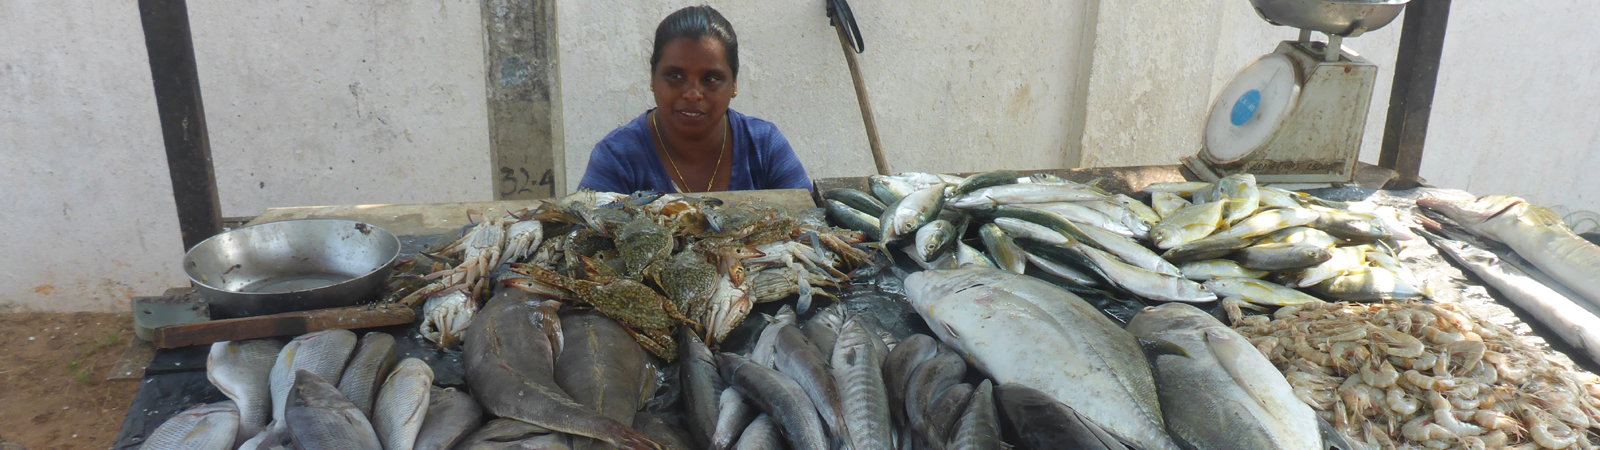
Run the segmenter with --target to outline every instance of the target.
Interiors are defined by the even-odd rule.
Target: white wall
[[[1076,33],[1086,19],[1083,1],[1040,2],[1013,0],[985,2],[932,0],[913,2],[851,2],[867,48],[859,57],[885,151],[892,171],[971,171],[1001,168],[1056,168],[1074,163],[1076,142],[1067,131],[1075,113],[1069,105],[1083,87],[1077,80],[1080,36]],[[837,36],[823,14],[823,1],[781,1],[729,0],[712,4],[731,21],[740,40],[740,95],[730,107],[775,123],[790,141],[812,177],[862,176],[875,172],[853,87]],[[604,135],[650,108],[648,60],[655,26],[673,10],[703,1],[640,2],[629,0],[597,0],[559,3],[561,73],[569,190],[577,188],[592,148]]]

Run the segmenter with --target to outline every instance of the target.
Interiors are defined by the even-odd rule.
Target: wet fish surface
[[[448,450],[461,441],[470,433],[478,428],[482,419],[482,409],[470,395],[452,388],[440,388],[434,385],[431,389],[426,417],[416,439],[414,450]]]
[[[993,397],[993,386],[991,381],[986,379],[973,391],[970,401],[956,426],[948,448],[955,450],[1000,450],[1005,447],[1000,436],[999,424]]]
[[[382,445],[370,421],[331,384],[313,372],[298,369],[294,377],[295,381],[288,400],[285,423],[294,436],[294,442],[304,450],[381,450]]]
[[[718,356],[718,366],[725,380],[735,387],[775,420],[793,450],[824,450],[830,448],[822,421],[802,386],[775,370],[762,367],[736,355],[721,352]]]
[[[387,333],[379,332],[369,332],[361,337],[354,352],[340,377],[338,384],[339,390],[359,409],[370,417],[378,390],[395,365],[395,339]]]
[[[784,440],[779,428],[769,415],[761,413],[743,432],[738,441],[732,448],[736,450],[780,450],[785,449]]]
[[[935,450],[944,448],[946,433],[941,424],[934,424],[928,408],[940,394],[959,383],[966,373],[966,362],[955,350],[948,346],[940,345],[935,356],[917,367],[907,382],[905,396],[905,408],[910,428],[924,437],[924,444]]]
[[[571,436],[521,421],[501,418],[493,420],[468,435],[454,450],[526,450],[530,449],[547,450],[571,450]]]
[[[679,339],[680,351],[679,375],[684,397],[685,422],[696,444],[702,448],[711,447],[713,435],[717,428],[719,408],[719,398],[725,387],[716,366],[715,356],[688,327],[683,327]]]
[[[758,408],[746,401],[745,397],[734,387],[730,386],[722,391],[718,402],[719,408],[716,427],[712,437],[712,444],[710,448],[714,450],[725,450],[734,447],[741,434],[760,413]]]
[[[594,312],[564,314],[561,318],[564,346],[556,361],[554,379],[557,385],[575,401],[600,415],[625,424],[631,424],[643,401],[645,387],[652,375],[644,349],[614,320]]]
[[[1042,391],[1021,385],[1003,385],[995,388],[995,396],[1005,428],[1006,441],[1024,450],[1048,450],[1057,448],[1122,450],[1128,448],[1099,426]]]
[[[777,354],[775,360],[777,371],[798,383],[822,417],[834,436],[848,436],[842,409],[841,396],[826,358],[799,330],[791,326],[787,326],[779,330]]]
[[[234,448],[235,440],[239,429],[240,411],[232,400],[196,406],[174,415],[156,429],[140,447],[141,450],[220,450]]]
[[[592,409],[579,404],[558,387],[554,378],[555,361],[561,347],[561,321],[557,314],[559,302],[533,300],[534,296],[513,290],[504,290],[493,298],[477,315],[465,334],[462,359],[466,370],[466,380],[474,396],[487,411],[499,417],[520,420],[552,430],[599,439],[629,450],[654,449],[654,443],[622,423],[595,413]]]
[[[426,417],[430,403],[431,387],[434,375],[430,367],[418,358],[407,358],[398,364],[384,382],[375,400],[371,422],[385,450],[412,450],[419,432]]]
[[[272,416],[272,400],[270,386],[270,373],[283,345],[280,341],[270,339],[221,342],[213,344],[207,358],[207,379],[236,404],[239,417],[238,440],[242,441],[252,437],[264,430]]]
[[[358,340],[353,332],[341,329],[332,329],[306,334],[295,338],[282,348],[269,375],[273,403],[273,420],[281,422],[284,418],[289,392],[295,385],[295,373],[299,370],[306,370],[316,374],[328,383],[337,385],[347,361]]]
[[[862,316],[855,316],[847,320],[837,340],[831,363],[833,374],[841,393],[843,416],[852,446],[857,450],[874,449],[886,449],[892,447],[893,430],[883,376],[882,364],[889,351],[877,332],[877,327]]]

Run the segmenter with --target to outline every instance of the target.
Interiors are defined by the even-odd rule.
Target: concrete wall
[[[1082,95],[1078,63],[1082,53],[1080,32],[1088,15],[1083,1],[1038,2],[1022,0],[982,1],[930,0],[915,2],[851,2],[867,47],[859,59],[885,151],[893,171],[971,171],[1001,168],[1050,168],[1070,166],[1076,161],[1076,141],[1067,130],[1078,114],[1071,107],[1074,97]],[[740,40],[740,94],[731,108],[777,123],[813,177],[861,176],[874,170],[850,76],[837,36],[823,13],[823,2],[731,0],[713,4],[731,21]],[[648,61],[655,27],[670,11],[703,1],[638,2],[630,0],[596,0],[558,3],[568,188],[577,188],[592,148],[605,134],[654,106],[648,90]]]

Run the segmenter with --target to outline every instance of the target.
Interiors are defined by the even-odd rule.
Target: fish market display
[[[240,411],[231,400],[205,405],[200,405],[181,412],[160,425],[141,446],[140,450],[220,450],[233,448],[236,435],[240,425]]]
[[[395,339],[387,333],[373,332],[362,336],[338,381],[339,390],[366,415],[371,415],[374,402],[381,386],[394,368],[395,360]]]
[[[299,369],[294,375],[294,383],[290,394],[284,423],[292,432],[294,443],[306,450],[324,450],[347,449],[376,450],[383,448],[378,435],[367,417],[363,414],[331,384],[313,372]]]
[[[476,401],[470,395],[452,388],[441,388],[433,386],[429,395],[429,403],[424,422],[417,435],[414,448],[418,450],[448,450],[470,433],[478,428],[481,422],[482,410]]]
[[[802,213],[783,212],[755,202],[727,205],[713,199],[643,193],[632,196],[585,191],[501,218],[488,218],[471,227],[461,238],[406,264],[395,278],[429,283],[405,282],[390,298],[423,309],[422,333],[442,347],[455,345],[497,283],[568,301],[573,306],[589,307],[619,321],[646,350],[669,361],[676,359],[675,327],[686,323],[713,349],[747,316],[754,302],[779,300],[796,293],[799,310],[805,312],[813,298],[849,279],[846,271],[871,261],[868,251],[851,246],[867,242],[864,234],[830,227],[818,217]],[[858,192],[831,196],[830,200],[849,210],[877,208],[872,197]],[[877,218],[864,213],[857,224],[878,234]],[[921,227],[923,216],[917,216],[907,223]],[[942,197],[929,193],[913,198]]]
[[[426,417],[434,374],[427,364],[416,358],[407,358],[399,363],[385,381],[377,396],[371,416],[373,426],[385,450],[411,450]]]
[[[1505,244],[1541,270],[1583,297],[1592,305],[1600,305],[1600,247],[1574,234],[1555,214],[1544,208],[1528,204],[1520,198],[1503,196],[1485,196],[1472,201],[1453,201],[1431,198],[1417,200],[1420,206],[1438,210],[1473,233]]]
[[[1283,373],[1295,395],[1348,438],[1379,448],[1451,448],[1591,448],[1588,434],[1600,428],[1600,380],[1551,363],[1540,351],[1517,339],[1508,329],[1478,321],[1449,304],[1395,303],[1380,304],[1317,303],[1283,307],[1270,316],[1249,316],[1234,327]]]
[[[240,442],[250,438],[261,432],[271,419],[273,410],[269,376],[283,345],[276,340],[261,339],[257,340],[230,342],[219,342],[212,345],[207,358],[207,379],[234,403],[238,416],[237,436]]]
[[[1002,385],[995,388],[995,399],[999,407],[1007,441],[1024,450],[1042,450],[1060,448],[1075,448],[1095,450],[1116,450],[1127,449],[1117,439],[1067,406],[1041,391],[1021,385]]]
[[[339,328],[306,334],[295,338],[282,348],[269,374],[269,378],[273,409],[273,420],[277,422],[283,421],[289,398],[296,381],[296,373],[302,369],[315,374],[321,379],[330,384],[337,384],[349,357],[357,342],[357,338],[353,332]]]

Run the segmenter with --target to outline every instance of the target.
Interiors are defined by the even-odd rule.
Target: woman
[[[636,191],[689,192],[765,189],[811,189],[809,178],[786,139],[772,123],[735,112],[727,107],[737,93],[738,64],[736,35],[727,20],[710,6],[691,6],[672,13],[657,26],[651,60],[651,88],[657,106],[609,134],[595,146],[579,188],[606,192],[631,193]]]

